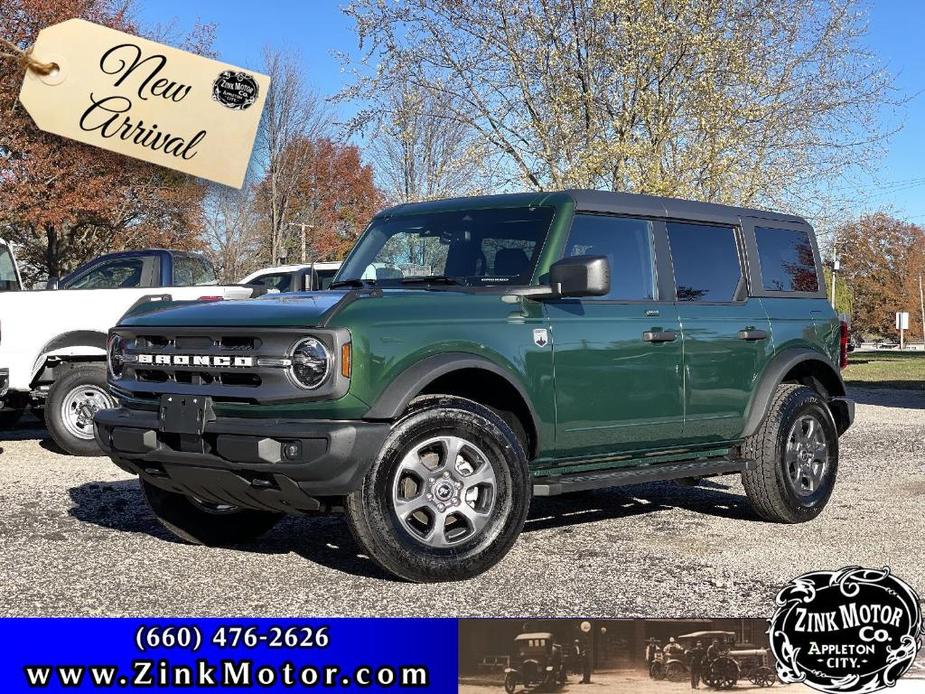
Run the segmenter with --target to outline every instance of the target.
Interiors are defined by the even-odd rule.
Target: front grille
[[[301,388],[290,378],[290,369],[279,362],[289,357],[294,344],[308,335],[321,339],[333,355],[340,355],[340,346],[349,341],[349,333],[344,329],[254,329],[243,335],[241,328],[217,328],[213,331],[200,328],[120,328],[113,331],[123,337],[126,358],[121,378],[113,381],[113,390],[136,400],[156,402],[162,394],[186,394],[211,396],[215,401],[244,403],[293,401],[340,397],[345,393],[350,382],[334,368],[326,384],[311,393]],[[260,365],[260,359],[270,359],[269,365]]]

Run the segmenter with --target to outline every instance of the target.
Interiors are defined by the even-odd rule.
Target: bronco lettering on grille
[[[255,357],[245,356],[225,356],[191,355],[145,354],[137,354],[137,364],[160,366],[191,366],[211,368],[246,368],[255,366]]]

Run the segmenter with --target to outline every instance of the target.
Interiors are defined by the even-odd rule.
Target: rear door
[[[838,319],[827,299],[815,236],[809,224],[766,219],[743,219],[746,242],[755,246],[750,250],[751,274],[755,285],[750,293],[759,297],[771,323],[775,351],[796,347],[822,349],[833,363],[837,364],[840,332]]]
[[[664,245],[663,222],[643,218],[577,213],[563,255],[606,255],[611,267],[611,290],[608,296],[564,299],[545,302],[554,352],[557,419],[557,450],[561,457],[583,457],[670,446],[680,435],[683,423],[682,344],[676,308],[658,285],[655,245]]]
[[[685,411],[684,440],[688,443],[708,443],[734,440],[742,433],[747,406],[758,376],[773,351],[768,318],[759,299],[750,298],[745,272],[745,253],[740,231],[736,226],[693,222],[668,221],[667,230],[676,287],[678,314],[684,338],[684,373]]]

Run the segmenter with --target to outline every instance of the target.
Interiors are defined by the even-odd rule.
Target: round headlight
[[[298,384],[309,389],[314,389],[321,385],[327,377],[330,367],[330,354],[324,344],[317,339],[309,337],[299,342],[295,347],[292,353],[292,375]]]
[[[110,373],[113,377],[117,379],[122,377],[124,364],[124,340],[118,335],[112,335],[109,340],[107,351],[107,360]]]

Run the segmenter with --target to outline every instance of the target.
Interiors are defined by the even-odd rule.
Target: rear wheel
[[[252,542],[270,530],[282,516],[275,513],[246,509],[203,501],[164,490],[141,479],[142,491],[149,506],[161,524],[174,534],[190,543],[212,546],[220,546]]]
[[[354,536],[366,553],[386,570],[408,581],[433,582],[471,578],[489,569],[507,553],[520,532],[528,511],[532,491],[524,447],[508,425],[489,408],[463,398],[435,395],[415,399],[406,415],[395,425],[380,454],[358,489],[346,498],[347,513]]]
[[[756,685],[762,687],[770,687],[777,681],[777,677],[772,669],[763,665],[762,667],[757,668],[750,678],[751,682]]]
[[[105,365],[98,363],[75,364],[52,384],[46,403],[45,422],[51,436],[57,445],[70,454],[86,456],[102,454],[94,438],[93,418],[97,411],[115,407],[116,403],[108,391]]]
[[[778,386],[767,414],[759,429],[743,444],[743,457],[754,462],[742,475],[744,487],[756,513],[764,519],[772,522],[795,523],[811,520],[821,513],[833,491],[838,465],[838,438],[836,426],[826,403],[817,392],[803,385],[783,384]]]

